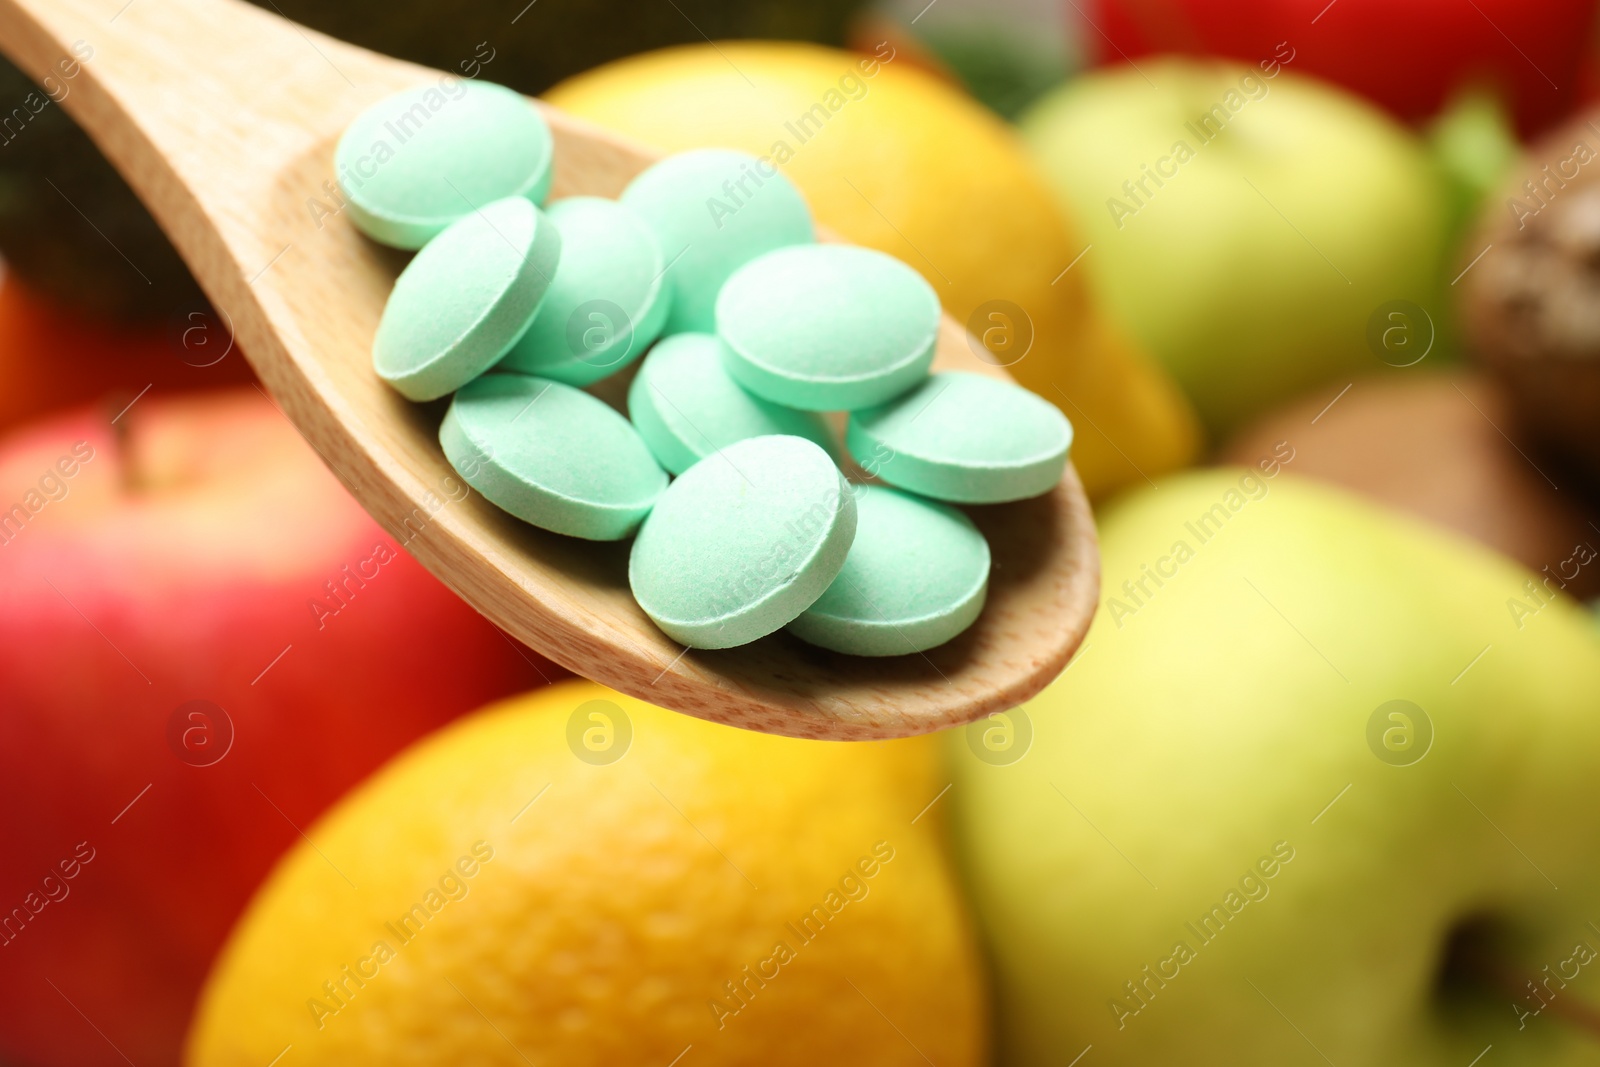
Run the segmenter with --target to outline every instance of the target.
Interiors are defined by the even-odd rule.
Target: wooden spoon
[[[627,545],[579,542],[529,527],[461,488],[435,438],[444,405],[412,405],[383,385],[371,369],[370,348],[380,311],[405,257],[362,238],[334,208],[332,151],[352,116],[387,93],[440,80],[443,74],[334,41],[238,0],[0,0],[0,49],[38,81],[68,87],[62,103],[148,205],[236,335],[246,356],[277,404],[366,509],[435,575],[507,633],[576,672],[661,706],[737,726],[807,738],[872,739],[914,734],[967,722],[1027,701],[1064,668],[1088,628],[1098,594],[1098,552],[1091,514],[1074,470],[1046,498],[969,511],[991,542],[995,564],[987,608],[967,634],[925,654],[873,660],[828,653],[781,633],[736,650],[688,652],[657,631],[632,600],[626,581]],[[556,146],[555,195],[616,195],[655,155],[546,107]],[[937,366],[1004,374],[974,355],[965,332],[947,317],[940,338]],[[443,663],[394,665],[397,671],[450,671]]]

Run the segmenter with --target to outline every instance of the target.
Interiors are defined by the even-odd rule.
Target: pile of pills
[[[637,176],[617,200],[581,196],[545,203],[552,176],[553,138],[537,108],[502,86],[466,82],[396,94],[354,120],[337,148],[338,176],[355,226],[377,242],[419,251],[399,276],[381,317],[372,352],[377,375],[411,401],[453,397],[438,433],[447,460],[475,490],[512,515],[557,534],[599,541],[633,538],[628,581],[641,608],[666,634],[692,648],[727,648],[783,630],[821,648],[867,656],[904,655],[942,645],[971,625],[983,609],[991,564],[988,544],[971,520],[950,505],[1000,503],[1047,493],[1063,476],[1073,428],[1051,404],[1005,381],[973,374],[930,372],[941,320],[938,296],[917,272],[891,256],[864,248],[817,243],[808,209],[797,189],[770,164],[731,150],[701,150],[668,157]],[[585,388],[638,362],[624,416]],[[875,482],[851,483],[840,469],[846,455]],[[825,413],[847,412],[842,442]]]

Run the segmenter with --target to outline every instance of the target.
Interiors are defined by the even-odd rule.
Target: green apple
[[[1176,476],[1113,507],[1101,525],[1105,603],[1085,646],[1059,680],[1020,710],[948,734],[955,779],[947,800],[973,901],[996,967],[996,1013],[1003,1064],[1066,1066],[1091,1045],[1084,1067],[1157,1064],[1376,1067],[1466,1067],[1492,1044],[1482,1065],[1600,1063],[1600,863],[1600,644],[1580,608],[1514,565],[1472,544],[1281,471],[1291,445],[1256,466]]]
[[[1513,123],[1504,101],[1495,93],[1475,84],[1458,92],[1426,129],[1427,143],[1450,192],[1450,222],[1453,233],[1461,236],[1475,222],[1484,204],[1504,182],[1522,153]]]
[[[1382,305],[1401,300],[1434,310],[1448,231],[1450,201],[1442,178],[1420,140],[1379,111],[1349,94],[1288,70],[1295,50],[1287,44],[1255,66],[1173,59],[1142,61],[1081,76],[1038,103],[1021,120],[1021,130],[1090,246],[1080,266],[1113,314],[1175,375],[1215,433],[1312,386],[1379,365],[1366,340],[1368,320]]]

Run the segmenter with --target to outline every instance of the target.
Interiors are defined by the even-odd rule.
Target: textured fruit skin
[[[415,746],[344,800],[274,872],[236,931],[207,989],[188,1050],[189,1065],[264,1065],[288,1043],[302,1064],[668,1064],[692,1044],[694,1061],[709,1064],[925,1064],[980,1063],[987,1034],[979,962],[938,830],[938,809],[917,817],[941,789],[935,742],[822,743],[753,734],[664,711],[587,682],[570,682],[484,710]],[[388,927],[473,848],[492,850],[458,899],[444,904],[405,944]],[[380,939],[395,953],[331,1015],[307,1006],[348,963],[356,967]],[[864,858],[882,861],[807,944],[790,929]],[[612,754],[603,737],[569,741],[575,711],[581,730],[607,727],[585,716],[598,705],[610,721],[610,746],[629,746],[613,763],[592,765],[574,752]],[[763,983],[753,976],[781,940],[795,953]],[[746,1006],[719,1019],[710,1004],[737,1007],[724,983],[747,982]]]
[[[1587,500],[1570,481],[1565,492],[1553,486],[1504,433],[1517,434],[1512,401],[1506,390],[1486,375],[1461,369],[1419,375],[1406,368],[1362,379],[1330,409],[1327,405],[1337,389],[1325,389],[1274,411],[1221,448],[1219,462],[1250,466],[1292,439],[1293,471],[1360,493],[1375,502],[1452,529],[1565,586],[1564,592],[1581,601],[1600,596],[1600,567],[1580,562],[1600,549],[1600,533],[1588,523],[1600,520],[1600,505]]]
[[[1184,526],[1239,489],[1244,470],[1226,469],[1167,478],[1158,489],[1130,495],[1100,517],[1106,596],[1135,607],[1133,615],[1103,607],[1080,660],[1025,709],[1034,729],[1031,749],[1008,766],[981,763],[960,731],[950,734],[952,822],[996,970],[997,1037],[1003,1063],[1064,1064],[1091,1042],[1101,1063],[1236,1065],[1322,1063],[1307,1039],[1333,1064],[1464,1065],[1491,1043],[1529,1064],[1596,1063],[1594,1039],[1548,1012],[1517,1031],[1520,980],[1446,1001],[1436,987],[1446,936],[1473,915],[1495,923],[1507,972],[1534,977],[1571,956],[1575,941],[1600,942],[1587,922],[1600,909],[1595,772],[1600,745],[1600,643],[1577,605],[1556,599],[1516,627],[1506,602],[1525,596],[1528,573],[1485,550],[1283,472],[1260,499],[1249,496],[1206,544]],[[1368,720],[1379,706],[1398,697],[1423,707],[1435,729],[1431,750],[1411,766],[1386,765],[1367,745]],[[1282,840],[1294,851],[1259,902],[1248,902],[1207,945],[1187,929]],[[1197,953],[1119,1030],[1111,998],[1138,1007],[1124,982],[1142,983],[1183,938]],[[1160,561],[1183,538],[1196,552],[1138,606],[1119,586]],[[1561,994],[1596,1002],[1592,977]]]
[[[1066,271],[1085,247],[1007,125],[951,85],[913,67],[888,44],[863,55],[793,43],[727,42],[669,49],[621,60],[565,81],[544,95],[550,104],[665,151],[712,146],[735,147],[759,156],[772,153],[779,169],[802,190],[818,223],[847,240],[892,254],[924,274],[951,316],[979,333],[1008,324],[973,313],[989,301],[1007,301],[1031,320],[1034,336],[1029,352],[1007,368],[1025,385],[1054,402],[1075,424],[1074,463],[1092,495],[1189,463],[1199,446],[1194,416],[1173,383],[1091,306],[1081,263]],[[830,116],[797,125],[816,106]],[[787,163],[774,145],[781,140],[793,151]],[[858,64],[875,64],[869,77]]]
[[[401,549],[321,627],[308,602],[334,603],[322,586],[396,541],[368,517],[267,399],[250,387],[174,398],[156,388],[112,425],[107,411],[94,407],[32,424],[0,445],[0,508],[10,509],[79,440],[95,453],[0,551],[0,872],[0,917],[10,917],[51,873],[70,892],[0,938],[0,1061],[29,1067],[175,1063],[205,973],[233,923],[276,858],[326,806],[410,741],[477,705],[559,674],[531,651],[524,657]],[[179,705],[199,698],[220,705],[234,725],[232,747],[212,766],[188,765],[171,746],[168,727]],[[95,857],[63,883],[57,868],[82,841]]]
[[[1301,53],[1297,67],[1368,97],[1406,121],[1418,122],[1438,113],[1458,87],[1484,81],[1509,97],[1523,135],[1537,134],[1567,113],[1576,98],[1580,69],[1590,44],[1595,7],[1591,0],[1477,0],[1470,5],[1444,0],[1345,0],[1329,11],[1326,0],[1095,0],[1083,6],[1099,31],[1083,35],[1098,63],[1115,64],[1161,52],[1221,56],[1252,64],[1271,55],[1278,42],[1288,39]]]
[[[1299,73],[1297,60],[1268,79],[1254,66],[1163,57],[1084,74],[1037,102],[1019,128],[1051,186],[1094,248],[1079,266],[1114,320],[1125,327],[1179,383],[1209,430],[1219,435],[1317,385],[1380,367],[1366,339],[1370,317],[1386,302],[1404,299],[1431,309],[1436,322],[1446,321],[1438,295],[1447,231],[1445,187],[1418,139],[1388,116],[1353,96]],[[1208,143],[1193,131],[1196,120],[1212,106],[1222,108],[1230,90],[1240,105]],[[1144,177],[1149,166],[1173,171],[1159,187]],[[1144,179],[1146,196],[1126,193],[1124,184]],[[1254,79],[1252,96],[1238,90],[1243,78]],[[1187,145],[1193,157],[1183,161],[1175,143]]]
[[[1593,486],[1600,485],[1600,434],[1594,432],[1600,406],[1600,335],[1591,316],[1600,281],[1595,249],[1600,248],[1600,227],[1593,221],[1600,212],[1600,186],[1587,166],[1558,186],[1545,175],[1572,171],[1578,144],[1588,145],[1600,113],[1592,102],[1581,114],[1534,145],[1513,163],[1486,202],[1466,243],[1494,244],[1498,253],[1481,276],[1468,275],[1460,285],[1456,305],[1473,360],[1495,378],[1508,394],[1518,440],[1531,439],[1543,452],[1542,460],[1567,466]]]

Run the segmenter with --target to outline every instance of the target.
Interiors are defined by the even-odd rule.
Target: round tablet
[[[765,435],[790,435],[806,438],[832,453],[835,445],[828,425],[821,415],[782,407],[750,394],[734,382],[724,367],[721,341],[711,334],[685,333],[663,339],[647,356],[629,389],[628,408],[631,419],[659,462],[672,474],[681,474],[699,460],[735,442]]]
[[[944,643],[965,630],[980,614],[986,597],[991,553],[983,536],[966,516],[951,508],[888,487],[865,485],[856,487],[857,533],[841,572],[821,597],[787,627],[789,631],[807,642],[836,651],[863,656],[888,656],[920,652]]]
[[[888,483],[931,498],[960,503],[998,503],[1040,495],[1051,490],[1062,478],[1073,434],[1072,425],[1052,404],[1016,385],[994,378],[961,372],[944,372],[930,377],[917,388],[883,405],[850,414],[846,440],[850,453],[863,468]]]
[[[591,540],[608,541],[624,539],[638,527],[666,486],[667,478],[629,422],[602,401],[571,386],[530,376],[496,372],[479,378],[458,391],[440,427],[440,441],[447,459],[466,482],[503,510],[543,529]]]
[[[782,628],[812,604],[840,573],[856,529],[855,502],[832,460],[818,445],[797,436],[768,436],[743,440],[697,463],[671,484],[641,528],[629,560],[629,582],[641,608],[668,636],[693,648],[724,648],[748,643]]]
[[[452,392],[493,366],[527,328],[556,271],[562,243],[554,227],[528,199],[513,197],[494,202],[451,225],[417,254],[401,272],[383,310],[374,341],[374,363],[377,374],[410,400],[431,400]]]
[[[745,264],[728,279],[716,302],[717,333],[728,343],[730,373],[747,389],[775,402],[811,410],[852,410],[886,401],[924,380],[932,361],[940,318],[938,295],[918,273],[894,257],[871,249],[845,245],[808,245],[777,250]]]
[[[536,107],[517,92],[491,83],[445,78],[437,84],[404,91],[378,101],[354,119],[339,140],[335,156],[337,180],[354,225],[373,239],[399,248],[416,249],[475,208],[510,195],[541,202],[551,183],[553,151],[550,130]]]
[[[583,387],[611,375],[634,361],[660,333],[669,307],[664,275],[664,261],[654,235],[634,211],[617,201],[593,197],[571,197],[551,203],[545,213],[561,237],[562,254],[551,284],[531,324],[498,367],[539,376]]]
[[[655,232],[667,263],[671,302],[665,333],[715,331],[714,311],[717,294],[731,273],[748,261],[775,248],[813,241],[814,232],[809,211],[797,188],[768,160],[725,149],[704,149],[670,156],[636,176],[622,194],[622,201],[639,212]]]

